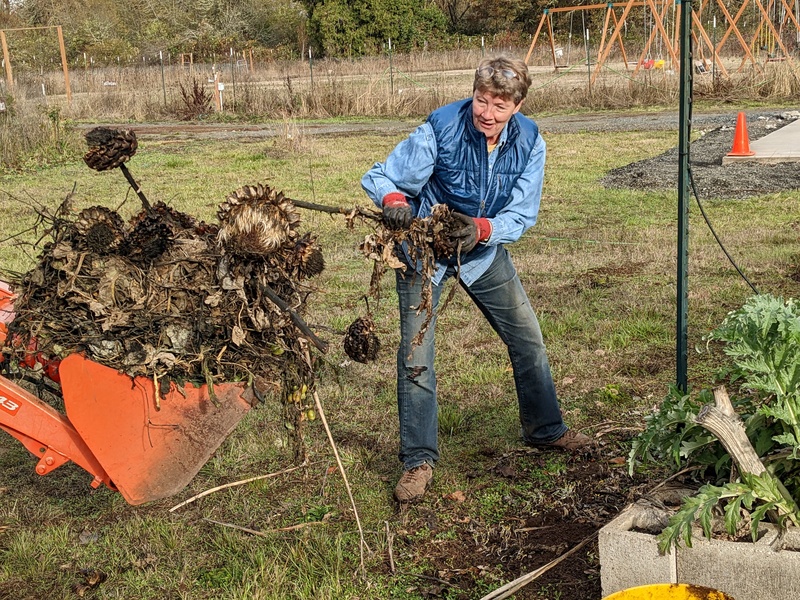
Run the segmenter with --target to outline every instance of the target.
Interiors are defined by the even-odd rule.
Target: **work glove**
[[[461,253],[465,254],[474,249],[478,242],[482,242],[488,240],[492,232],[492,227],[490,221],[486,218],[474,218],[458,212],[452,212],[452,218],[462,226],[451,233],[450,238],[456,245],[460,240],[461,244]]]
[[[382,206],[383,221],[390,229],[406,229],[411,225],[412,219],[412,210],[406,198],[402,193],[396,192],[388,193],[383,199]]]

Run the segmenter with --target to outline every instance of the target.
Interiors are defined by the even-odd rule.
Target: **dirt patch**
[[[410,509],[404,527],[398,531],[395,553],[403,559],[432,566],[414,586],[414,592],[424,598],[473,598],[478,588],[495,579],[493,588],[546,565],[594,534],[648,486],[645,480],[628,478],[617,443],[604,444],[595,453],[585,456],[569,456],[553,451],[522,450],[497,457],[494,463],[472,473],[474,484],[459,497],[453,491],[434,488],[431,492],[440,496]],[[597,542],[594,538],[582,549],[566,559],[517,593],[516,598],[558,598],[589,599],[601,597]],[[505,492],[498,497],[496,479],[506,481]],[[426,530],[429,534],[424,542],[420,542],[420,532]],[[488,470],[494,481],[485,479]]]
[[[800,189],[800,168],[793,162],[770,164],[753,162],[722,165],[722,158],[731,151],[735,130],[734,125],[724,125],[709,131],[690,145],[690,164],[696,189],[700,199],[741,199],[776,192]],[[677,146],[660,155],[612,170],[600,182],[608,188],[626,188],[643,190],[658,189],[676,189],[678,178],[679,151]],[[791,118],[785,118],[778,114],[768,114],[748,119],[748,133],[751,142],[777,130],[791,122]]]

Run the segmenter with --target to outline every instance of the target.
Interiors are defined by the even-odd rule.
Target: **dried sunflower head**
[[[243,186],[228,196],[218,209],[218,217],[220,221],[219,241],[230,253],[245,255],[265,255],[274,252],[284,244],[293,241],[297,236],[296,229],[300,221],[300,217],[291,201],[279,192],[259,183],[255,186]]]
[[[172,228],[162,220],[158,214],[152,214],[137,221],[124,241],[123,248],[128,258],[132,261],[138,263],[148,263],[158,258],[171,247],[174,241],[174,234]]]
[[[306,234],[296,242],[293,256],[293,260],[296,265],[297,271],[301,278],[311,278],[321,274],[325,267],[325,262],[321,245],[318,243],[317,238],[308,234]]]
[[[129,159],[135,154],[138,144],[135,133],[131,130],[121,130],[102,127],[96,127],[88,132],[85,137],[89,149],[83,158],[86,164],[91,168],[98,171],[108,170],[118,167]]]
[[[156,215],[163,222],[170,226],[174,231],[178,231],[188,229],[195,229],[198,224],[197,219],[192,216],[174,209],[162,201],[159,201],[148,210],[143,210],[132,218],[130,224],[132,229],[141,221],[152,215]]]
[[[358,318],[347,327],[343,343],[345,352],[351,359],[361,363],[366,363],[376,359],[380,346],[380,342],[375,333],[375,324],[371,317],[366,316]]]
[[[98,254],[107,254],[116,251],[124,239],[126,230],[124,220],[114,211],[102,206],[94,206],[83,210],[79,213],[73,225],[76,236],[77,245],[84,247]]]

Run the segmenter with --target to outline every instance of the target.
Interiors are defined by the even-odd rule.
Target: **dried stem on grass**
[[[388,555],[390,570],[393,575],[396,571],[396,568],[394,560],[393,544],[394,540],[394,533],[390,529],[388,521],[384,521],[386,533]]]
[[[318,414],[326,432],[327,437],[336,460],[338,467],[343,479],[345,486],[355,517],[360,539],[359,547],[360,553],[360,572],[363,579],[366,579],[365,558],[365,548],[371,555],[371,551],[366,542],[358,510],[353,496],[351,487],[345,471],[336,445],[327,421],[323,407],[316,389],[312,393]],[[311,365],[311,357],[306,348],[305,355],[306,359]]]
[[[254,535],[264,537],[274,533],[281,532],[293,531],[316,525],[326,524],[329,520],[326,518],[320,521],[305,522],[285,527],[272,529],[264,531],[256,530],[230,523],[221,522],[206,518],[203,518],[203,521],[245,532]]]
[[[319,462],[311,463],[305,461],[302,464],[276,472],[265,475],[257,476],[215,487],[200,493],[170,508],[168,512],[173,512],[182,507],[192,503],[201,498],[219,491],[230,488],[246,484],[254,481],[267,479],[290,473],[297,470],[310,466]]]
[[[597,536],[597,532],[595,532],[585,538],[577,545],[549,563],[508,583],[503,586],[484,596],[479,600],[503,600],[512,596],[522,588],[538,578],[583,547]]]

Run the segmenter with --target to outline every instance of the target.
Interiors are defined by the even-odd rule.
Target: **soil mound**
[[[735,126],[724,126],[711,130],[690,144],[690,166],[697,192],[701,199],[739,199],[788,190],[800,190],[800,169],[797,163],[790,162],[773,164],[757,163],[737,163],[722,165],[722,159],[732,148]],[[677,189],[679,153],[677,146],[660,155],[611,170],[600,182],[607,188],[652,189]],[[796,117],[793,112],[780,115],[763,116],[748,122],[748,134],[751,142],[764,136],[790,123]]]

